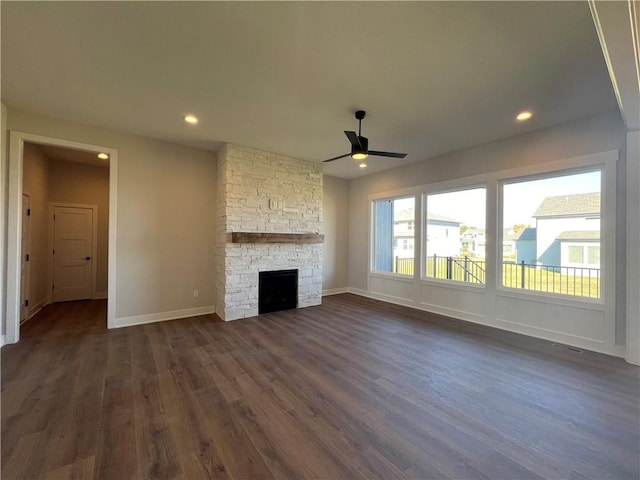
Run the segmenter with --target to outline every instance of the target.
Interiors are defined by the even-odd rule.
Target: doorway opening
[[[32,318],[46,305],[59,302],[107,299],[106,327],[111,327],[115,305],[114,277],[115,263],[115,170],[118,152],[113,149],[11,131],[10,156],[9,223],[7,297],[7,343],[16,343],[20,336],[20,325]],[[21,199],[18,212],[16,208],[16,199]]]
[[[21,324],[30,319],[49,303],[107,298],[108,275],[107,271],[108,245],[109,175],[109,158],[102,159],[92,152],[25,142],[23,152],[23,212],[22,245],[21,314]]]

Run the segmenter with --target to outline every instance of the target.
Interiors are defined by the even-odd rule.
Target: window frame
[[[437,195],[477,189],[485,189],[485,238],[488,227],[488,197],[489,187],[485,176],[480,176],[468,177],[438,184],[426,186],[422,189],[421,200],[421,232],[424,232],[424,238],[421,236],[418,242],[420,246],[421,253],[420,264],[420,280],[423,282],[432,282],[440,284],[453,285],[461,287],[467,287],[475,289],[484,289],[487,284],[487,273],[485,272],[485,281],[481,283],[469,282],[468,281],[427,276],[426,272],[427,268],[427,242],[429,238],[429,230],[427,226],[428,202],[429,195]],[[488,260],[485,253],[485,271],[488,264]],[[460,242],[462,247],[462,234],[460,234]],[[447,228],[446,233],[447,239],[449,233]]]
[[[497,190],[497,237],[498,245],[503,244],[504,228],[503,214],[504,198],[504,185],[555,178],[559,177],[600,171],[600,261],[600,296],[597,298],[513,287],[504,286],[503,271],[504,256],[502,250],[498,249],[496,259],[496,289],[500,293],[518,297],[526,296],[541,297],[549,300],[554,299],[570,302],[583,302],[601,304],[605,304],[605,288],[615,290],[615,278],[611,274],[606,273],[615,271],[615,250],[609,245],[607,228],[615,232],[615,172],[611,173],[611,160],[591,163],[586,162],[579,166],[567,166],[553,165],[547,169],[543,169],[544,165],[539,165],[540,169],[528,174],[508,176],[502,176],[498,179]],[[605,267],[604,258],[609,258],[613,263]],[[572,264],[565,267],[572,268],[592,268],[590,267],[576,267]],[[595,154],[587,157],[600,156],[608,152],[601,154]],[[614,251],[606,253],[608,248]],[[614,199],[611,203],[611,195]],[[586,250],[582,253],[586,255]]]
[[[416,224],[416,215],[418,215],[419,207],[418,195],[414,189],[403,189],[405,190],[378,195],[369,195],[370,216],[369,227],[369,250],[368,254],[369,258],[369,275],[377,275],[386,276],[399,279],[412,279],[415,275],[416,239],[419,233],[418,229],[415,228],[410,232],[413,233],[414,253],[414,274],[410,275],[401,273],[377,270],[376,267],[376,202],[391,201],[414,198],[414,227]],[[403,242],[398,242],[398,248],[405,243]]]
[[[402,290],[402,298],[408,294],[409,284],[414,283],[416,296],[422,287],[434,286],[476,293],[486,288],[486,294],[498,301],[509,299],[543,302],[550,305],[601,310],[606,318],[615,318],[616,266],[616,166],[621,151],[613,149],[590,154],[552,159],[541,157],[538,162],[511,168],[494,170],[485,173],[385,191],[368,193],[367,200],[369,213],[368,230],[369,245],[366,254],[367,270],[366,291],[375,293],[372,289],[374,279],[399,282],[394,289],[383,295],[392,300]],[[553,175],[586,172],[601,169],[601,269],[600,299],[585,297],[549,294],[528,290],[502,287],[502,273],[497,271],[503,256],[496,245],[501,245],[503,239],[502,226],[502,182],[512,183],[520,179],[546,178]],[[424,263],[423,232],[424,224],[424,195],[465,189],[475,187],[486,187],[486,216],[485,257],[487,262],[486,283],[482,285],[425,277],[421,274]],[[415,264],[414,277],[374,270],[373,204],[374,200],[401,198],[410,196],[416,197],[416,218],[414,238],[419,239],[414,245],[421,258]],[[376,288],[393,283],[377,284]]]

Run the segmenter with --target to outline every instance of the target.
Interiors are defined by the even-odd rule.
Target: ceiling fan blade
[[[398,158],[404,158],[408,155],[405,153],[386,152],[369,150],[368,153],[370,155]]]
[[[323,163],[329,162],[343,158],[347,157],[351,155],[351,153],[348,153],[343,155],[334,157],[323,161]]]
[[[352,131],[344,131],[345,134],[353,146],[359,148],[359,149],[363,149],[363,148],[359,139],[356,133]]]

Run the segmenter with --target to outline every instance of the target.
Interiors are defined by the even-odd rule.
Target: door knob
[[[87,260],[91,260],[91,258],[92,257],[88,256],[83,259]]]

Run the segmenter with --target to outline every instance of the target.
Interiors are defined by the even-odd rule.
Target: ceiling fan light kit
[[[352,145],[352,149],[351,156],[354,160],[363,160],[367,158],[368,154],[367,155],[368,149],[368,139],[364,137],[359,136],[359,145]]]
[[[371,155],[395,158],[404,158],[407,154],[403,153],[376,151],[369,150],[368,145],[368,138],[361,136],[361,121],[365,118],[366,112],[362,110],[355,111],[355,117],[358,121],[358,134],[353,131],[344,131],[351,144],[351,152],[346,154],[331,158],[324,161],[324,163],[329,162],[350,156],[353,159],[359,162],[367,158]]]

